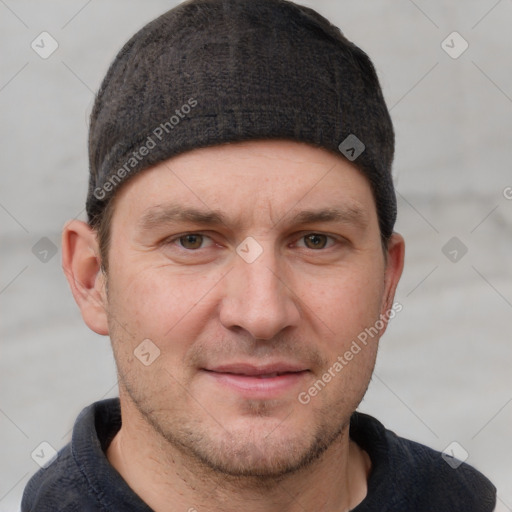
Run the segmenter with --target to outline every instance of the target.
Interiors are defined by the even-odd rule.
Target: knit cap
[[[141,171],[181,153],[197,148],[231,142],[261,139],[288,139],[324,148],[351,161],[368,179],[375,198],[381,233],[385,239],[391,235],[396,218],[396,200],[391,171],[394,149],[394,131],[374,67],[366,54],[344,36],[340,30],[314,10],[285,0],[187,0],[145,26],[126,43],[110,66],[97,95],[90,120],[89,145],[90,178],[86,207],[90,224],[95,226],[106,205],[122,184]]]

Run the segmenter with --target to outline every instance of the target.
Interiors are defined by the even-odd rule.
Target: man
[[[25,489],[23,511],[304,511],[493,511],[496,489],[486,478],[465,463],[453,470],[436,451],[396,436],[372,417],[355,412],[371,379],[379,338],[400,306],[392,301],[403,267],[404,241],[393,229],[397,204],[391,177],[395,135],[375,72],[367,56],[315,11],[283,0],[189,0],[147,25],[126,44],[110,67],[96,99],[90,126],[90,183],[87,204],[89,223],[70,221],[63,232],[63,267],[86,324],[97,333],[110,336],[118,370],[120,400],[104,400],[85,409],[76,421],[71,442],[48,467],[34,476]]]

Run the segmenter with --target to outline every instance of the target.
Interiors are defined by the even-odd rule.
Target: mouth
[[[240,363],[218,366],[202,369],[206,376],[217,385],[246,397],[267,399],[277,397],[293,390],[310,374],[310,370],[303,366],[286,363],[276,363],[271,365],[259,366]]]

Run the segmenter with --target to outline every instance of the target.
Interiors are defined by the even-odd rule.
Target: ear
[[[387,252],[387,259],[384,280],[385,286],[381,311],[381,314],[387,319],[392,308],[396,289],[402,273],[404,263],[405,249],[405,243],[403,237],[397,233],[393,233],[388,243]]]
[[[72,220],[64,226],[62,237],[62,266],[74,297],[81,311],[82,317],[89,328],[100,335],[107,335],[109,331],[106,310],[107,305],[105,276],[101,269],[101,261],[96,233],[89,225],[82,221]]]

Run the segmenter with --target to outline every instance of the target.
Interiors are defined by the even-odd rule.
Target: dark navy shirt
[[[352,512],[493,512],[496,501],[496,489],[487,478],[467,464],[462,464],[455,469],[442,458],[441,453],[415,442],[398,437],[371,416],[355,412],[351,418],[350,437],[369,454],[372,464],[372,469],[368,481],[368,492],[366,498]],[[76,421],[71,442],[62,449],[55,460],[45,469],[39,470],[28,483],[24,491],[21,512],[151,512],[150,508],[131,489],[109,462],[105,454],[106,449],[121,426],[121,419],[119,399],[108,399],[93,404],[82,411]]]

